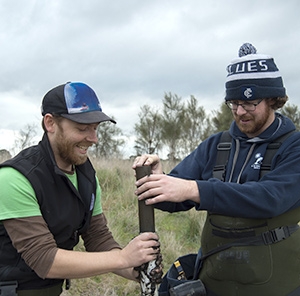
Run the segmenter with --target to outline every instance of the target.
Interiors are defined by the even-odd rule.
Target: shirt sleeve
[[[42,217],[25,217],[27,218],[3,220],[3,224],[11,240],[14,247],[24,260],[26,264],[38,274],[38,276],[44,279],[47,275],[54,261],[55,256],[58,249],[55,241],[45,221]]]
[[[92,217],[89,229],[84,233],[83,232],[82,236],[86,250],[90,252],[99,252],[108,251],[116,248],[121,249],[120,245],[115,241],[112,234],[107,225],[107,221],[105,216],[102,212],[102,214]]]
[[[10,167],[5,167],[0,169],[0,209],[1,207],[0,216],[0,221],[13,218],[19,218],[36,216],[40,216],[42,215],[36,198],[35,193],[30,183],[25,176],[18,171]]]

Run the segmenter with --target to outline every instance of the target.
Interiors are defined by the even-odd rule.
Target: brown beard
[[[60,158],[64,160],[66,162],[72,165],[80,165],[86,162],[88,156],[84,155],[80,156],[74,153],[73,148],[80,143],[75,144],[72,142],[70,142],[64,134],[63,129],[58,124],[59,133],[58,131],[57,138],[57,154],[58,152]]]
[[[269,107],[267,107],[263,117],[260,118],[253,121],[253,125],[251,126],[246,127],[240,123],[240,120],[249,118],[249,115],[239,116],[237,116],[235,117],[236,123],[241,132],[245,133],[246,134],[252,134],[256,135],[260,133],[261,133],[262,129],[266,124],[270,117],[272,112],[275,112]],[[251,116],[251,119],[256,118],[253,116]]]

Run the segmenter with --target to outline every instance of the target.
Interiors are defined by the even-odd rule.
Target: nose
[[[247,113],[247,111],[240,105],[238,105],[236,111],[235,111],[237,115],[241,115]]]
[[[95,144],[98,142],[97,131],[97,130],[92,129],[90,130],[89,131],[89,132],[86,138],[87,140],[87,141],[91,142]]]

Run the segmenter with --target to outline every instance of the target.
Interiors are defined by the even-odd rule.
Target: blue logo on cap
[[[87,112],[92,111],[102,111],[99,101],[94,91],[90,87],[83,83],[67,83],[64,89],[64,93],[67,109],[69,114],[75,114]]]

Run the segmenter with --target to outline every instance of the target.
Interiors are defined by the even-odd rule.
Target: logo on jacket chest
[[[260,170],[263,159],[263,156],[262,158],[261,153],[257,153],[255,156],[255,160],[256,159],[254,163],[251,166],[252,168],[256,170]]]

